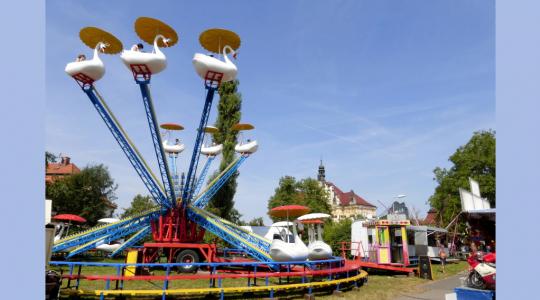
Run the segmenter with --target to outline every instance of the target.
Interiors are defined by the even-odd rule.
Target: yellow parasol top
[[[210,133],[212,134],[218,132],[218,128],[217,128],[213,126],[207,126],[202,130],[206,133]]]
[[[103,52],[109,54],[115,54],[121,52],[123,47],[121,42],[113,35],[99,28],[95,27],[86,27],[81,30],[79,34],[80,38],[84,44],[91,48],[95,48],[98,43],[104,43],[106,47],[105,47]]]
[[[236,130],[240,131],[247,130],[251,130],[255,128],[253,125],[246,123],[239,123],[232,126],[232,130]]]
[[[241,41],[239,36],[236,33],[229,30],[217,28],[213,28],[205,31],[200,34],[199,41],[202,47],[209,51],[220,54],[222,51],[224,46],[228,45],[236,51],[240,46]]]
[[[135,30],[138,36],[144,41],[149,44],[153,44],[156,36],[160,34],[169,40],[166,46],[160,38],[158,41],[158,47],[169,47],[174,45],[178,42],[179,38],[176,32],[173,28],[159,20],[153,18],[145,17],[139,17],[135,22]]]
[[[182,125],[174,123],[164,123],[160,125],[160,127],[166,130],[182,130],[185,128]]]

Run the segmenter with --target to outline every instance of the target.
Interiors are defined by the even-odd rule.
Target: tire
[[[192,250],[188,249],[179,252],[176,257],[176,262],[179,263],[198,263],[199,261],[199,257],[198,253]],[[177,270],[180,273],[196,273],[198,269],[198,266],[192,265],[188,265],[184,266],[179,266]]]
[[[485,288],[485,284],[481,276],[478,272],[474,271],[473,271],[469,274],[468,279],[468,283],[470,287],[478,289],[483,289]]]

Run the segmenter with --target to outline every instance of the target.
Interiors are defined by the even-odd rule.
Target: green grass
[[[316,293],[316,298],[329,299],[381,299],[379,300],[391,299],[403,293],[420,292],[423,284],[430,281],[415,277],[395,276],[390,275],[370,274],[368,278],[368,283],[357,290],[349,290],[343,293],[341,297],[335,296],[326,291]],[[441,272],[441,266],[437,264],[432,265],[432,269],[435,280],[442,279],[456,274],[468,268],[466,262],[459,262],[452,264],[448,264],[444,273]],[[132,289],[136,290],[145,289],[161,290],[163,286],[163,281],[158,280],[154,281],[124,281],[124,289]],[[203,279],[201,280],[177,280],[169,282],[169,289],[192,288],[204,288],[209,287],[209,279]],[[116,274],[116,269],[109,267],[91,267],[90,266],[82,268],[82,274],[87,275],[109,275]],[[99,280],[81,280],[79,288],[88,291],[101,289],[105,289],[105,281]],[[222,283],[223,287],[247,286],[247,279],[225,279]],[[303,291],[296,294],[289,292],[276,295],[282,298],[301,298]],[[101,262],[112,262],[123,263],[124,259],[102,259]],[[54,270],[63,270],[64,274],[68,274],[69,270],[67,267],[53,267]],[[165,275],[165,271],[155,269],[153,275]],[[278,278],[269,278],[270,284],[278,284]],[[291,278],[291,283],[295,283],[300,282],[300,278]],[[259,285],[264,285],[264,277],[257,280]],[[64,278],[62,286],[67,287],[67,280]],[[116,283],[112,280],[110,287],[114,289]],[[71,286],[75,286],[75,280],[72,280]],[[77,273],[76,267],[73,274]],[[175,271],[172,275],[178,275]]]

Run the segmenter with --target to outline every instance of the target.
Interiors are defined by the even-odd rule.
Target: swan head
[[[109,45],[105,43],[101,42],[100,41],[97,45],[97,49],[101,52],[104,53],[105,50]]]
[[[166,38],[166,37],[160,34],[159,34],[155,37],[154,42],[156,45],[157,43],[157,42],[160,38],[161,40],[166,47],[168,47],[171,40],[170,38]]]

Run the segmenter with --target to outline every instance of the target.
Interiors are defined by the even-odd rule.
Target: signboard
[[[431,262],[429,256],[419,256],[418,259],[418,273],[420,278],[426,279],[433,280],[433,275],[431,266]]]

